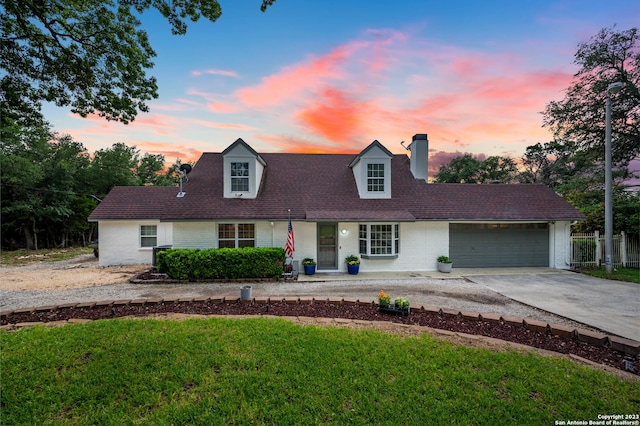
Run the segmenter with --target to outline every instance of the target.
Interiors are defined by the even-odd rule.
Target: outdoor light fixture
[[[340,231],[343,236],[346,236],[348,234],[348,230],[347,229],[343,229]]]
[[[612,249],[613,243],[613,212],[612,189],[612,141],[611,106],[611,95],[620,91],[625,84],[621,82],[614,82],[607,87],[606,110],[605,148],[605,262],[606,272],[610,275],[613,271]]]

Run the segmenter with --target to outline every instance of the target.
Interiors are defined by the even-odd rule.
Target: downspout
[[[555,221],[550,221],[549,223],[550,227],[549,228],[550,232],[552,232],[552,240],[550,250],[550,261],[551,265],[550,266],[554,269],[556,269],[556,253],[557,249],[556,244],[556,225]]]
[[[275,231],[274,229],[275,223],[274,221],[270,221],[271,229],[271,247],[275,246],[274,245],[274,235]]]
[[[565,265],[571,267],[571,261],[570,256],[571,250],[571,246],[569,243],[569,245],[565,251]],[[567,227],[570,227],[578,223],[578,222],[579,221],[575,220],[574,221],[566,225],[565,226],[565,235],[567,231]],[[571,234],[571,232],[569,228],[569,237]],[[570,240],[569,238],[569,242],[570,244]]]

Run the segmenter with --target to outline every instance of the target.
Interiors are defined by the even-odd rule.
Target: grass
[[[506,351],[500,352],[454,345],[428,336],[404,337],[371,330],[355,330],[330,327],[302,327],[281,319],[236,319],[214,318],[182,321],[136,320],[108,320],[57,328],[33,327],[14,332],[0,332],[2,351],[1,367],[2,423],[11,425],[118,424],[435,424],[493,425],[498,424],[554,424],[554,420],[595,419],[602,413],[637,413],[640,402],[640,382],[628,381],[558,358]]]
[[[597,268],[593,269],[587,269],[580,271],[589,275],[600,278],[617,280],[622,281],[631,282],[640,284],[640,269],[636,268],[615,268],[611,276],[609,276],[604,268]]]
[[[22,266],[36,262],[50,262],[71,259],[78,256],[93,253],[93,249],[88,247],[72,247],[74,248],[56,249],[26,250],[19,250],[11,251],[3,250],[0,254],[0,258],[2,266]]]

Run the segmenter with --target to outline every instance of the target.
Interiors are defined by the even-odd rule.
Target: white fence
[[[597,231],[593,233],[580,233],[572,234],[570,238],[571,250],[571,266],[580,267],[597,267],[603,265],[605,261],[605,237]],[[613,267],[625,267],[640,268],[640,243],[638,237],[631,237],[622,232],[621,234],[613,235],[612,257]]]

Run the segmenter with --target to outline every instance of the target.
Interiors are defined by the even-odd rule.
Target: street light
[[[606,272],[610,275],[613,271],[612,251],[613,243],[613,213],[612,190],[612,157],[611,102],[611,95],[620,91],[625,84],[621,82],[614,82],[607,87],[606,110],[605,148],[605,262]]]

